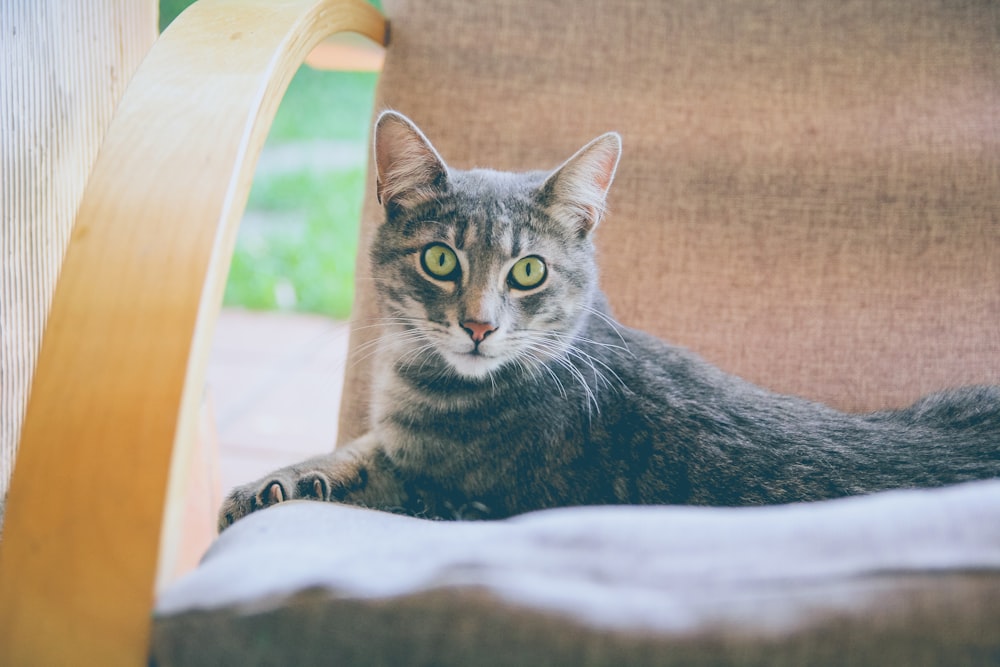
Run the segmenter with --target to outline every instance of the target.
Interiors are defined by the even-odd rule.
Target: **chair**
[[[169,562],[180,538],[178,525],[189,461],[194,455],[205,363],[234,241],[258,154],[286,85],[312,48],[333,32],[355,31],[381,44],[386,30],[381,15],[365,2],[209,0],[192,7],[150,50],[133,76],[109,126],[83,195],[50,309],[10,487],[0,559],[0,664],[136,664],[145,660],[158,561]]]
[[[12,487],[0,562],[2,650],[19,659],[41,651],[139,661],[150,636],[156,665],[336,661],[358,664],[984,664],[1000,647],[1000,488],[996,481],[791,507],[758,509],[622,508],[556,510],[496,524],[437,524],[328,504],[290,503],[246,518],[224,534],[192,577],[161,592],[152,636],[148,624],[161,515],[184,454],[191,439],[206,348],[239,210],[276,100],[298,62],[326,32],[348,28],[382,39],[380,18],[356,2],[201,0],[151,51],[122,102],[85,195],[46,333]],[[599,238],[603,284],[620,319],[697,351],[714,363],[759,384],[858,411],[898,405],[943,386],[1000,381],[1000,205],[999,9],[986,1],[946,7],[929,0],[871,3],[769,0],[733,4],[690,0],[427,2],[384,1],[393,28],[377,101],[413,116],[452,165],[517,169],[553,166],[591,136],[613,128],[623,133],[625,152]],[[366,367],[359,362],[349,374],[339,433],[346,438],[365,430]],[[69,506],[50,493],[51,470],[83,465],[84,479],[67,478],[73,499],[105,491],[94,507]],[[135,131],[152,112],[174,104],[161,132]],[[371,318],[370,285],[359,279],[356,320]],[[379,215],[370,191],[362,225],[369,235]],[[356,350],[370,334],[359,328],[350,345]],[[134,223],[145,215],[156,243]],[[82,453],[64,457],[70,439]]]

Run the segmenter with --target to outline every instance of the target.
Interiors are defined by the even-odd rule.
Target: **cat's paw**
[[[322,472],[314,471],[303,473],[282,470],[274,473],[260,480],[233,489],[223,502],[218,515],[218,529],[220,533],[238,520],[251,513],[291,499],[331,500],[331,484]]]

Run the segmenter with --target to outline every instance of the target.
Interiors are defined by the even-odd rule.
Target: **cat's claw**
[[[331,499],[330,492],[330,485],[325,476],[317,472],[303,474],[298,481],[296,498],[299,498],[324,501]]]
[[[238,520],[249,514],[292,499],[304,499],[325,501],[330,500],[337,494],[332,490],[336,488],[324,474],[317,470],[305,473],[294,472],[282,475],[278,478],[272,476],[267,478],[262,482],[256,482],[235,488],[224,501],[219,513],[218,528],[220,532]]]
[[[283,489],[280,484],[274,481],[269,487],[267,496],[269,501],[268,504],[276,504],[285,501]]]
[[[240,519],[249,514],[286,501],[293,497],[289,490],[296,488],[286,480],[270,478],[263,483],[257,482],[241,486],[233,489],[223,502],[218,515],[218,530],[221,532]]]

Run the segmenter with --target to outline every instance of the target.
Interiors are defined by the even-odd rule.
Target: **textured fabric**
[[[0,123],[3,139],[0,143],[0,362],[0,502],[4,499],[12,471],[31,382],[51,298],[82,193],[106,128],[125,86],[156,37],[157,6],[153,1],[117,0],[12,0],[0,4]]]
[[[159,598],[152,653],[157,665],[291,664],[576,665],[826,664],[921,665],[986,664],[1000,652],[1000,480],[926,491],[893,492],[816,504],[734,509],[659,507],[612,507],[551,510],[496,522],[435,522],[326,503],[292,502],[250,516],[222,534],[198,570],[169,589]]]
[[[645,0],[558,2],[554,0],[498,0],[487,2],[384,0],[393,31],[377,102],[413,117],[451,165],[515,169],[555,167],[594,135],[613,129],[623,133],[624,154],[610,198],[610,214],[598,232],[603,283],[621,320],[696,351],[724,369],[774,390],[801,395],[854,411],[899,406],[935,389],[960,384],[1000,381],[1000,113],[1000,5],[993,2],[770,0],[737,3]],[[341,434],[346,439],[366,429],[368,365],[349,365],[349,398],[343,407]],[[373,315],[371,282],[358,280],[358,325]],[[381,215],[369,186],[362,238],[368,240]],[[355,350],[373,330],[360,328],[351,344]],[[359,274],[369,269],[362,251]]]

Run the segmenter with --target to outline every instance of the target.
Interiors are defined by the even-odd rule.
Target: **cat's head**
[[[407,118],[392,111],[380,115],[375,128],[375,157],[378,197],[386,212],[372,248],[372,268],[384,321],[392,332],[385,339],[395,352],[398,364],[454,374],[465,379],[483,379],[502,368],[519,366],[528,370],[547,359],[564,355],[594,299],[597,277],[591,233],[601,218],[621,152],[621,137],[611,132],[592,141],[552,172],[511,173],[480,169],[466,171],[449,168],[421,131]]]

